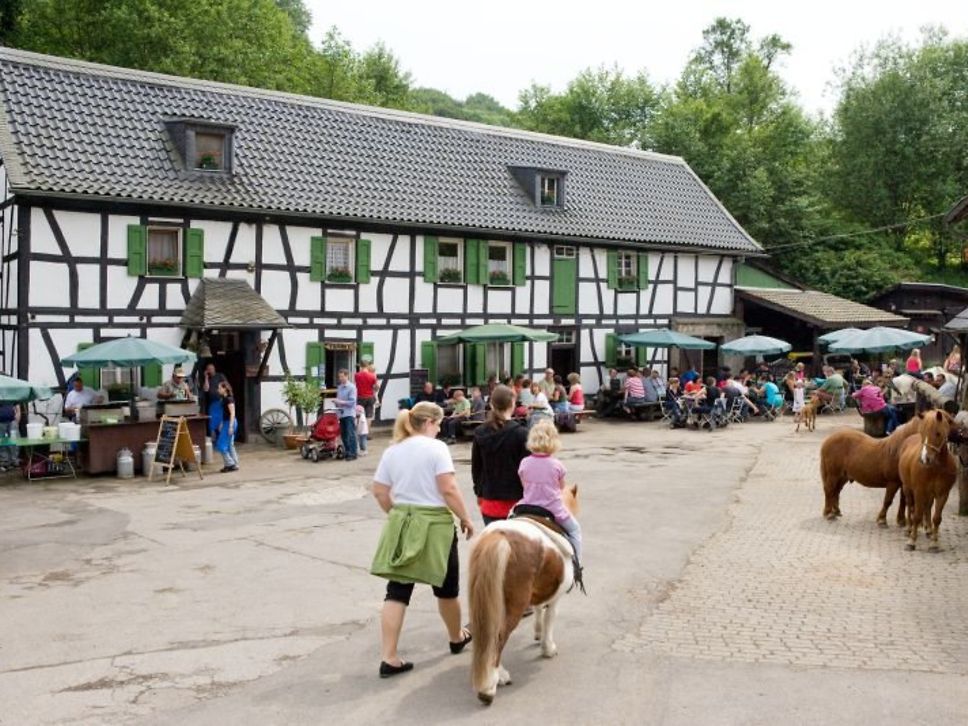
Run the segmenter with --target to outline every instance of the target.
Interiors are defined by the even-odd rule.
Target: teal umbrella
[[[544,330],[540,330],[507,324],[486,324],[472,327],[437,339],[436,342],[445,344],[456,343],[522,342],[552,342],[558,339],[558,334]]]
[[[716,347],[715,343],[667,329],[649,329],[632,333],[618,335],[618,339],[625,344],[640,347],[665,348],[675,347],[683,349],[712,349]]]
[[[788,352],[792,348],[791,344],[783,340],[763,335],[749,335],[723,344],[720,349],[723,353],[747,356],[768,355]]]
[[[831,344],[845,335],[862,332],[862,330],[857,328],[849,327],[832,331],[818,337],[817,340],[822,343]]]
[[[86,367],[135,367],[153,364],[185,363],[194,361],[196,356],[191,352],[166,344],[139,337],[129,336],[125,338],[115,339],[91,346],[70,356],[61,359],[63,366]]]
[[[868,329],[844,335],[830,344],[829,349],[833,352],[858,353],[878,353],[896,350],[907,350],[927,344],[932,340],[931,336],[900,329],[879,326]]]
[[[130,409],[133,416],[135,392],[134,368],[152,364],[184,363],[194,361],[196,357],[194,353],[166,344],[138,337],[129,336],[124,338],[115,339],[91,346],[61,360],[62,365],[81,368],[90,367],[113,367],[130,368]]]
[[[36,400],[46,400],[52,397],[52,393],[51,388],[47,386],[40,386],[18,379],[10,377],[4,375],[0,375],[0,400],[10,402],[20,402]]]

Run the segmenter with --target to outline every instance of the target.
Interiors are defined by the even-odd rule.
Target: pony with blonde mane
[[[472,682],[479,699],[488,705],[493,701],[498,685],[511,684],[510,674],[501,664],[501,656],[508,639],[529,606],[534,607],[534,639],[540,641],[542,655],[548,659],[558,654],[553,634],[557,603],[574,585],[573,550],[567,539],[532,519],[521,517],[490,523],[479,537],[472,550],[469,568],[469,592],[470,626],[475,638],[472,659]],[[562,498],[567,509],[577,515],[577,486],[571,485],[562,490]]]
[[[831,434],[822,443],[820,455],[820,467],[825,497],[824,516],[831,520],[841,516],[839,504],[840,492],[848,482],[854,481],[866,487],[886,489],[882,507],[877,517],[877,525],[887,526],[887,512],[901,486],[898,465],[901,448],[909,436],[919,433],[922,419],[916,417],[897,429],[888,438],[876,439],[854,429],[842,429]],[[903,495],[900,499],[897,515],[897,526],[906,526],[905,501]]]
[[[957,465],[948,448],[953,419],[948,413],[938,410],[921,414],[923,421],[919,433],[906,438],[901,449],[899,463],[899,472],[908,509],[908,539],[906,549],[915,550],[919,526],[923,523],[930,542],[928,551],[939,551],[938,534],[942,517],[942,512],[957,477]]]

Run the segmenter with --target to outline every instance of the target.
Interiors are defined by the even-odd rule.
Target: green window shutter
[[[490,277],[489,272],[489,243],[485,240],[478,240],[478,256],[477,279],[479,284],[484,285],[489,284]]]
[[[203,277],[204,269],[204,230],[192,228],[187,230],[185,240],[185,251],[184,276],[192,278],[199,278]]]
[[[374,348],[374,342],[361,341],[359,349],[359,354],[360,360],[365,357],[369,357],[370,361],[375,363]]]
[[[78,372],[84,384],[84,386],[93,390],[100,390],[100,367],[85,367],[83,368],[78,368]],[[77,351],[80,352],[94,345],[91,341],[77,344]]]
[[[648,361],[647,348],[643,346],[637,346],[635,349],[635,358],[638,365],[640,367],[647,365]]]
[[[158,387],[162,385],[162,366],[156,362],[143,366],[142,383],[143,387]]]
[[[524,243],[513,243],[513,283],[517,286],[524,286],[526,283],[526,268],[527,248]]]
[[[480,251],[480,245],[478,240],[466,239],[464,243],[464,260],[465,264],[464,279],[466,284],[478,284],[481,282],[478,278],[478,258]]]
[[[607,253],[607,287],[610,289],[618,289],[618,252],[614,250],[609,250]]]
[[[317,236],[312,236],[310,242],[310,280],[316,282],[320,282],[325,279],[326,269],[326,241],[325,237]]]
[[[429,236],[424,236],[424,242],[423,265],[423,277],[426,282],[438,282],[438,241],[437,237]]]
[[[524,373],[524,360],[525,344],[522,342],[516,342],[511,344],[511,367],[510,374],[514,376]]]
[[[432,382],[436,385],[437,381],[437,345],[435,341],[423,341],[420,348],[421,354],[421,367],[426,368],[428,372],[428,380]]]
[[[617,361],[617,338],[615,334],[609,333],[605,337],[605,365],[609,368],[615,368]]]
[[[132,276],[140,276],[146,274],[147,270],[147,265],[146,261],[147,253],[147,227],[140,225],[128,225],[127,232],[127,260],[128,274]]]
[[[365,284],[370,282],[371,278],[371,241],[367,239],[358,239],[356,247],[356,282],[359,284]]]
[[[485,385],[489,373],[486,369],[486,343],[474,344],[473,354],[475,370],[475,382],[479,385]],[[494,372],[499,374],[499,370]]]
[[[638,289],[643,290],[648,289],[649,279],[649,257],[648,253],[639,253],[637,261]]]
[[[308,342],[306,348],[305,362],[306,374],[307,377],[317,377],[318,366],[322,365],[325,360],[325,350],[323,344],[318,342]]]

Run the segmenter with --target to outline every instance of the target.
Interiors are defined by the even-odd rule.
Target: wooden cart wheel
[[[292,421],[289,415],[286,411],[279,409],[269,409],[260,415],[259,424],[259,431],[263,438],[269,443],[273,445],[277,445],[281,444],[283,435],[291,429]]]

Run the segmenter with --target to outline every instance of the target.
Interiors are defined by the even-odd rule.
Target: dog
[[[800,416],[797,422],[796,431],[799,431],[801,421],[807,430],[813,432],[815,429],[817,413],[822,404],[819,398],[815,396],[805,403],[800,413]]]

